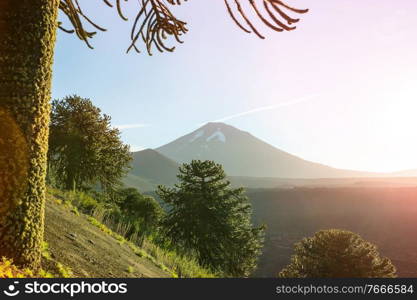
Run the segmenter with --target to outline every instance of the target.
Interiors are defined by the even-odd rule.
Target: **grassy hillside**
[[[49,257],[56,261],[44,259],[43,266],[46,270],[55,270],[54,262],[58,263],[69,268],[71,273],[76,277],[171,277],[170,273],[163,270],[149,260],[143,257],[139,257],[126,243],[121,242],[111,235],[103,231],[89,221],[88,216],[77,213],[73,208],[56,198],[50,197],[47,202],[46,209],[45,240],[48,246]]]
[[[127,240],[94,217],[80,213],[70,200],[67,193],[50,189],[46,203],[45,230],[45,246],[42,265],[44,270],[57,277],[93,277],[97,278],[122,277],[156,277],[160,278],[169,277],[214,277],[210,273],[199,266],[192,260],[185,257],[180,257],[173,253],[162,250],[147,240],[141,248]]]

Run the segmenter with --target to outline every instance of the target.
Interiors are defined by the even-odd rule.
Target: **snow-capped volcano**
[[[180,163],[189,162],[194,159],[207,160],[212,160],[223,165],[227,175],[234,176],[269,177],[294,178],[313,178],[336,177],[354,177],[369,176],[370,173],[336,169],[320,164],[304,160],[300,158],[278,149],[262,141],[248,133],[226,124],[222,123],[207,123],[206,125],[155,150],[175,161]]]
[[[219,127],[216,131],[209,136],[207,138],[205,135],[205,131],[204,129],[200,130],[190,139],[190,143],[192,143],[201,138],[208,142],[217,140],[222,142],[225,143],[226,141],[226,137],[224,133],[222,132],[220,128]]]
[[[189,158],[196,159],[208,159],[216,152],[225,150],[226,144],[233,141],[233,137],[235,128],[222,123],[209,123],[189,134],[182,137],[166,145],[156,149],[156,150],[162,154],[169,153],[166,156],[178,162],[190,162]]]

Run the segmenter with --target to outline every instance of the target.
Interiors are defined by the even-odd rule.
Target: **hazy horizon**
[[[190,1],[176,8],[180,16],[189,22],[190,33],[184,37],[185,43],[177,46],[176,53],[157,54],[150,58],[145,54],[124,54],[128,44],[130,24],[120,20],[114,11],[103,6],[98,15],[92,9],[97,3],[81,2],[86,12],[91,12],[98,24],[110,29],[105,33],[100,33],[91,41],[96,50],[90,50],[73,36],[59,32],[54,68],[53,97],[57,98],[75,93],[92,99],[95,104],[112,117],[113,124],[122,130],[123,140],[135,149],[158,147],[191,132],[207,122],[220,121],[245,131],[282,150],[305,159],[338,168],[380,172],[390,172],[417,168],[417,119],[414,114],[417,109],[417,41],[413,37],[417,22],[414,17],[417,1],[401,1],[401,8],[395,1],[381,0],[363,0],[360,4],[345,0],[334,2],[319,0],[313,1],[299,0],[288,3],[301,8],[310,8],[310,12],[302,17],[296,31],[285,33],[275,33],[261,25],[260,29],[266,36],[266,40],[261,40],[238,29],[230,19],[222,1]]]

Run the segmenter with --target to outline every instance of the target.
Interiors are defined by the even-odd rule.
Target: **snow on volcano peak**
[[[207,137],[206,141],[208,142],[214,139],[218,139],[220,141],[224,143],[226,142],[226,136],[219,130],[221,129],[216,129],[218,130],[211,135],[212,136]]]
[[[201,130],[197,132],[189,141],[191,143],[195,141],[197,139],[203,136],[204,134],[204,130]]]

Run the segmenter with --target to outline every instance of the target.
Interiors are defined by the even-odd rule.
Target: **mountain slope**
[[[247,132],[242,131],[224,123],[208,123],[202,127],[170,143],[156,149],[160,153],[169,158],[180,163],[192,161],[192,159],[213,160],[223,165],[227,174],[233,176],[268,177],[291,178],[311,178],[356,177],[376,176],[372,173],[337,169],[324,165],[304,160],[274,147],[253,136]]]
[[[176,181],[176,176],[178,172],[179,164],[154,150],[150,149],[145,150],[132,153],[133,159],[132,164],[132,168],[127,176],[123,180],[124,184],[129,187],[133,187],[138,188],[142,191],[151,191],[155,189],[157,185],[161,184],[166,185],[173,185]]]
[[[48,244],[51,258],[63,265],[70,268],[75,277],[92,277],[97,278],[122,277],[170,277],[171,275],[163,270],[148,259],[143,257],[139,257],[126,243],[122,243],[90,223],[85,215],[81,214],[77,215],[69,207],[64,204],[60,204],[55,197],[49,195],[46,204],[45,231],[45,240]],[[49,271],[55,267],[52,261],[44,258],[42,264],[44,269]]]

